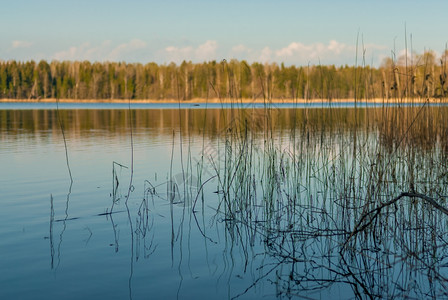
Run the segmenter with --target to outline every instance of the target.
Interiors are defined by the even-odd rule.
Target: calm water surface
[[[386,246],[377,246],[381,251],[369,252],[365,264],[385,276],[356,279],[353,263],[343,268],[337,253],[346,236],[333,235],[329,238],[317,235],[300,239],[298,231],[289,237],[294,241],[290,244],[281,244],[276,240],[284,230],[285,222],[282,218],[290,213],[287,205],[267,211],[261,204],[267,194],[279,201],[289,201],[287,189],[293,184],[306,201],[294,204],[297,209],[320,201],[319,208],[325,211],[337,206],[339,201],[334,190],[325,197],[323,187],[331,184],[311,183],[305,176],[291,180],[285,179],[269,193],[263,186],[264,177],[253,179],[253,190],[245,195],[252,183],[242,188],[245,176],[240,169],[241,148],[255,147],[254,153],[263,153],[267,140],[280,153],[296,153],[297,145],[306,141],[342,137],[325,149],[322,144],[301,148],[301,160],[310,162],[305,172],[335,172],[320,161],[324,156],[352,165],[350,155],[343,150],[353,138],[353,132],[368,145],[366,149],[373,151],[381,138],[387,148],[386,133],[369,124],[367,116],[377,114],[379,109],[367,109],[356,117],[351,108],[305,110],[278,108],[268,121],[263,108],[249,108],[243,115],[259,118],[250,128],[250,146],[238,136],[229,141],[229,132],[247,124],[247,119],[229,109],[158,107],[128,111],[125,107],[65,107],[58,112],[45,104],[27,104],[24,108],[13,104],[0,104],[0,194],[1,200],[0,225],[0,299],[206,299],[212,296],[217,299],[328,298],[350,299],[360,295],[369,295],[369,288],[380,295],[406,295],[393,285],[388,285],[389,278],[417,285],[429,297],[432,291],[439,296],[445,293],[444,284],[430,283],[424,275],[411,275],[407,262],[388,268],[375,269],[372,265],[393,258],[403,262],[406,257],[397,257],[393,240]],[[239,214],[250,213],[254,221],[250,227],[243,217],[229,216],[223,195],[242,195],[253,202],[235,210]],[[292,228],[304,222],[317,222],[313,232],[317,232],[323,218],[315,211],[292,216],[297,222],[287,228]],[[437,240],[437,274],[448,277],[443,243]],[[442,132],[439,138],[424,151],[437,158],[444,152]],[[287,156],[278,155],[279,168],[276,176],[293,171],[285,162]],[[296,124],[306,121],[314,128],[311,136],[295,129]],[[265,159],[258,159],[252,170],[267,170]],[[446,229],[446,217],[438,215],[436,225]],[[224,161],[225,153],[235,158],[232,166]],[[384,119],[379,114],[370,121],[380,122]],[[299,162],[291,160],[290,166],[298,166]],[[399,192],[397,186],[391,187],[392,193]],[[230,172],[229,177],[215,175]],[[372,288],[365,284],[372,278]],[[340,155],[347,155],[347,159],[339,160]],[[226,183],[224,178],[237,178]],[[412,290],[409,295],[422,295]],[[324,152],[314,159],[310,156]],[[230,187],[228,192],[223,191],[224,186]],[[327,224],[338,221],[326,219]],[[386,286],[379,292],[379,285]]]

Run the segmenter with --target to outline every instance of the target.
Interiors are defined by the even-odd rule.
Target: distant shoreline
[[[356,102],[363,103],[421,103],[426,102],[427,99],[420,98],[408,99],[384,99],[380,98],[370,99],[359,99],[355,101],[355,99],[334,99],[330,100],[326,99],[273,99],[269,100],[259,99],[224,99],[214,98],[210,99],[197,98],[188,100],[165,99],[161,100],[147,99],[136,100],[136,99],[130,101],[132,103],[152,103],[156,104],[175,103],[197,103],[201,104],[210,103],[242,103],[246,104],[251,103],[278,103],[291,104],[298,103],[296,104],[315,103],[343,103],[347,102],[352,103]],[[61,103],[129,103],[130,100],[116,99],[60,99],[58,100],[54,98],[40,99],[12,99],[4,98],[0,99],[0,103],[10,102],[19,103],[54,103],[58,101]],[[440,99],[430,98],[429,101],[433,103],[446,102],[445,99]]]

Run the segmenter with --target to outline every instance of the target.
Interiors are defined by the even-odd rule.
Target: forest
[[[243,99],[285,100],[312,99],[330,100],[337,99],[366,99],[444,98],[448,93],[446,63],[448,50],[439,57],[432,51],[405,56],[385,58],[380,66],[376,68],[361,63],[354,66],[317,65],[299,66],[270,63],[265,64],[234,60],[211,61],[202,63],[183,62],[179,65],[173,64],[106,62],[70,61],[0,61],[0,99],[42,99],[55,98],[64,99],[141,100],[145,99],[158,100],[183,100],[216,98],[237,100]]]

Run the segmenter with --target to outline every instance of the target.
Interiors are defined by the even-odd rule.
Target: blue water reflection
[[[384,116],[381,108],[370,108],[360,112],[350,109],[335,111],[331,109],[294,110],[285,103],[266,117],[263,109],[223,110],[221,105],[205,107],[173,104],[130,104],[134,110],[128,111],[128,104],[60,103],[60,124],[53,103],[1,103],[0,108],[0,242],[0,266],[4,272],[0,273],[0,299],[68,299],[91,298],[130,299],[208,299],[313,298],[335,299],[441,296],[448,294],[443,281],[447,277],[446,216],[415,199],[398,203],[379,216],[371,217],[375,229],[350,236],[363,212],[374,208],[405,188],[411,178],[417,190],[446,196],[447,140],[446,107],[424,110],[389,110]],[[344,188],[343,181],[354,181],[353,190]],[[66,163],[67,155],[73,177],[71,183]],[[400,126],[388,127],[397,115]],[[422,126],[414,133],[407,124]],[[351,147],[353,140],[364,148]],[[425,116],[420,124],[414,116]],[[349,104],[338,103],[339,107],[350,108]],[[386,186],[381,190],[376,189],[377,183]],[[399,136],[401,145],[396,143],[395,134]]]

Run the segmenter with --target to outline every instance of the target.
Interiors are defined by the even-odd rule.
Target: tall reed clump
[[[264,241],[266,252],[279,259],[278,279],[289,282],[288,292],[324,288],[331,284],[349,284],[357,296],[373,298],[411,295],[417,297],[424,296],[435,287],[425,283],[418,289],[412,287],[412,280],[430,279],[438,289],[436,295],[446,294],[443,275],[435,265],[441,266],[448,254],[440,245],[446,245],[445,234],[435,234],[442,230],[447,222],[445,209],[448,175],[446,134],[448,130],[446,119],[448,111],[444,106],[430,106],[430,99],[421,99],[418,105],[406,105],[399,96],[394,106],[387,102],[381,107],[369,108],[357,105],[353,108],[300,109],[286,110],[279,109],[266,98],[263,109],[234,108],[225,112],[231,121],[220,137],[222,144],[217,155],[210,163],[218,179],[219,211],[224,214],[228,230],[237,224],[244,225],[252,235],[256,235]],[[396,266],[407,272],[417,272],[414,278],[404,278]],[[280,126],[286,118],[290,124],[287,134]],[[368,80],[360,80],[363,85],[368,90]],[[406,74],[416,73],[417,69],[410,69]]]

